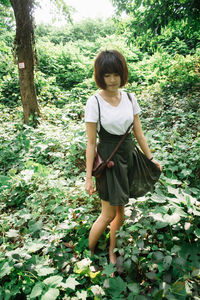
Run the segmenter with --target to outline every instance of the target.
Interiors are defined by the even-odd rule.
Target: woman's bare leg
[[[102,210],[100,215],[98,218],[94,223],[90,231],[89,238],[89,248],[93,255],[95,247],[100,237],[106,228],[114,219],[116,215],[116,211],[117,211],[116,207],[110,205],[109,202],[102,200],[101,199],[102,206]]]
[[[109,254],[110,262],[114,264],[116,264],[117,258],[115,253],[113,253],[114,248],[116,248],[116,231],[119,230],[122,225],[124,221],[124,206],[117,206],[116,209],[116,215],[112,222],[111,221],[110,228],[110,241]]]

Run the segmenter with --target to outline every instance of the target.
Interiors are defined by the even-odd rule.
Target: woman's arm
[[[136,138],[141,149],[147,157],[147,158],[151,159],[152,157],[152,155],[146,139],[143,132],[141,122],[138,114],[137,113],[134,117],[134,124],[133,131]],[[153,159],[152,161],[158,166],[161,171],[162,169],[162,168],[160,164],[155,160]]]
[[[94,186],[92,176],[92,171],[94,158],[95,154],[96,144],[96,138],[97,124],[95,123],[90,122],[86,122],[86,129],[88,140],[87,139],[86,158],[86,182],[85,186],[86,190],[89,194],[93,194],[94,192]]]

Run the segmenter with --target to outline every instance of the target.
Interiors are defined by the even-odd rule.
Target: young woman
[[[125,92],[120,89],[128,82],[128,71],[125,59],[121,53],[115,50],[100,52],[95,61],[94,66],[94,71],[95,81],[97,85],[101,90],[87,100],[85,112],[85,118],[88,141],[87,140],[86,161],[86,182],[85,187],[87,192],[91,195],[95,192],[94,184],[92,176],[92,170],[96,147],[96,137],[97,131],[99,136],[98,151],[104,160],[109,156],[131,123],[134,121],[133,131],[140,147],[146,156],[150,159],[161,169],[160,164],[153,159],[152,155],[143,132],[139,116],[140,108],[135,97],[131,93],[131,101]],[[129,132],[127,137],[113,157],[114,164],[114,168],[106,168],[101,177],[96,180],[96,187],[101,199],[102,209],[101,214],[92,226],[89,236],[89,247],[92,253],[94,253],[95,247],[100,237],[110,223],[110,238],[109,257],[111,263],[116,264],[116,254],[112,252],[116,246],[116,232],[124,222],[124,205],[128,203],[130,195],[129,187],[131,183],[131,171],[134,168],[132,156],[134,145]]]

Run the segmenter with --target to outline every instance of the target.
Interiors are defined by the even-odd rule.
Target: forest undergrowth
[[[200,264],[199,247],[200,231],[199,222],[200,212],[199,161],[200,155],[199,151],[198,112],[192,99],[196,99],[198,93],[184,97],[171,95],[151,94],[146,91],[137,96],[143,111],[141,117],[145,133],[153,153],[163,166],[163,172],[154,192],[138,199],[131,199],[126,208],[126,218],[123,228],[119,231],[116,251],[118,258],[116,267],[109,263],[108,256],[109,232],[105,231],[98,244],[96,254],[92,258],[88,249],[88,233],[100,210],[98,195],[88,196],[84,189],[86,136],[83,116],[84,108],[83,102],[66,104],[61,109],[52,104],[42,106],[42,117],[37,128],[22,124],[22,107],[9,108],[1,104],[0,155],[1,202],[0,271],[0,299],[154,299],[199,299],[200,281]],[[110,276],[115,271],[115,278]]]

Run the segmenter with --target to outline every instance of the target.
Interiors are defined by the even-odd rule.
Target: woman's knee
[[[112,222],[112,221],[116,216],[117,212],[117,208],[115,206],[111,206],[109,202],[102,200],[102,208],[101,215],[108,223]]]
[[[116,215],[116,212],[114,211],[112,212],[108,212],[106,213],[102,212],[101,214],[101,218],[103,221],[104,222],[108,225],[109,224],[113,221]]]

